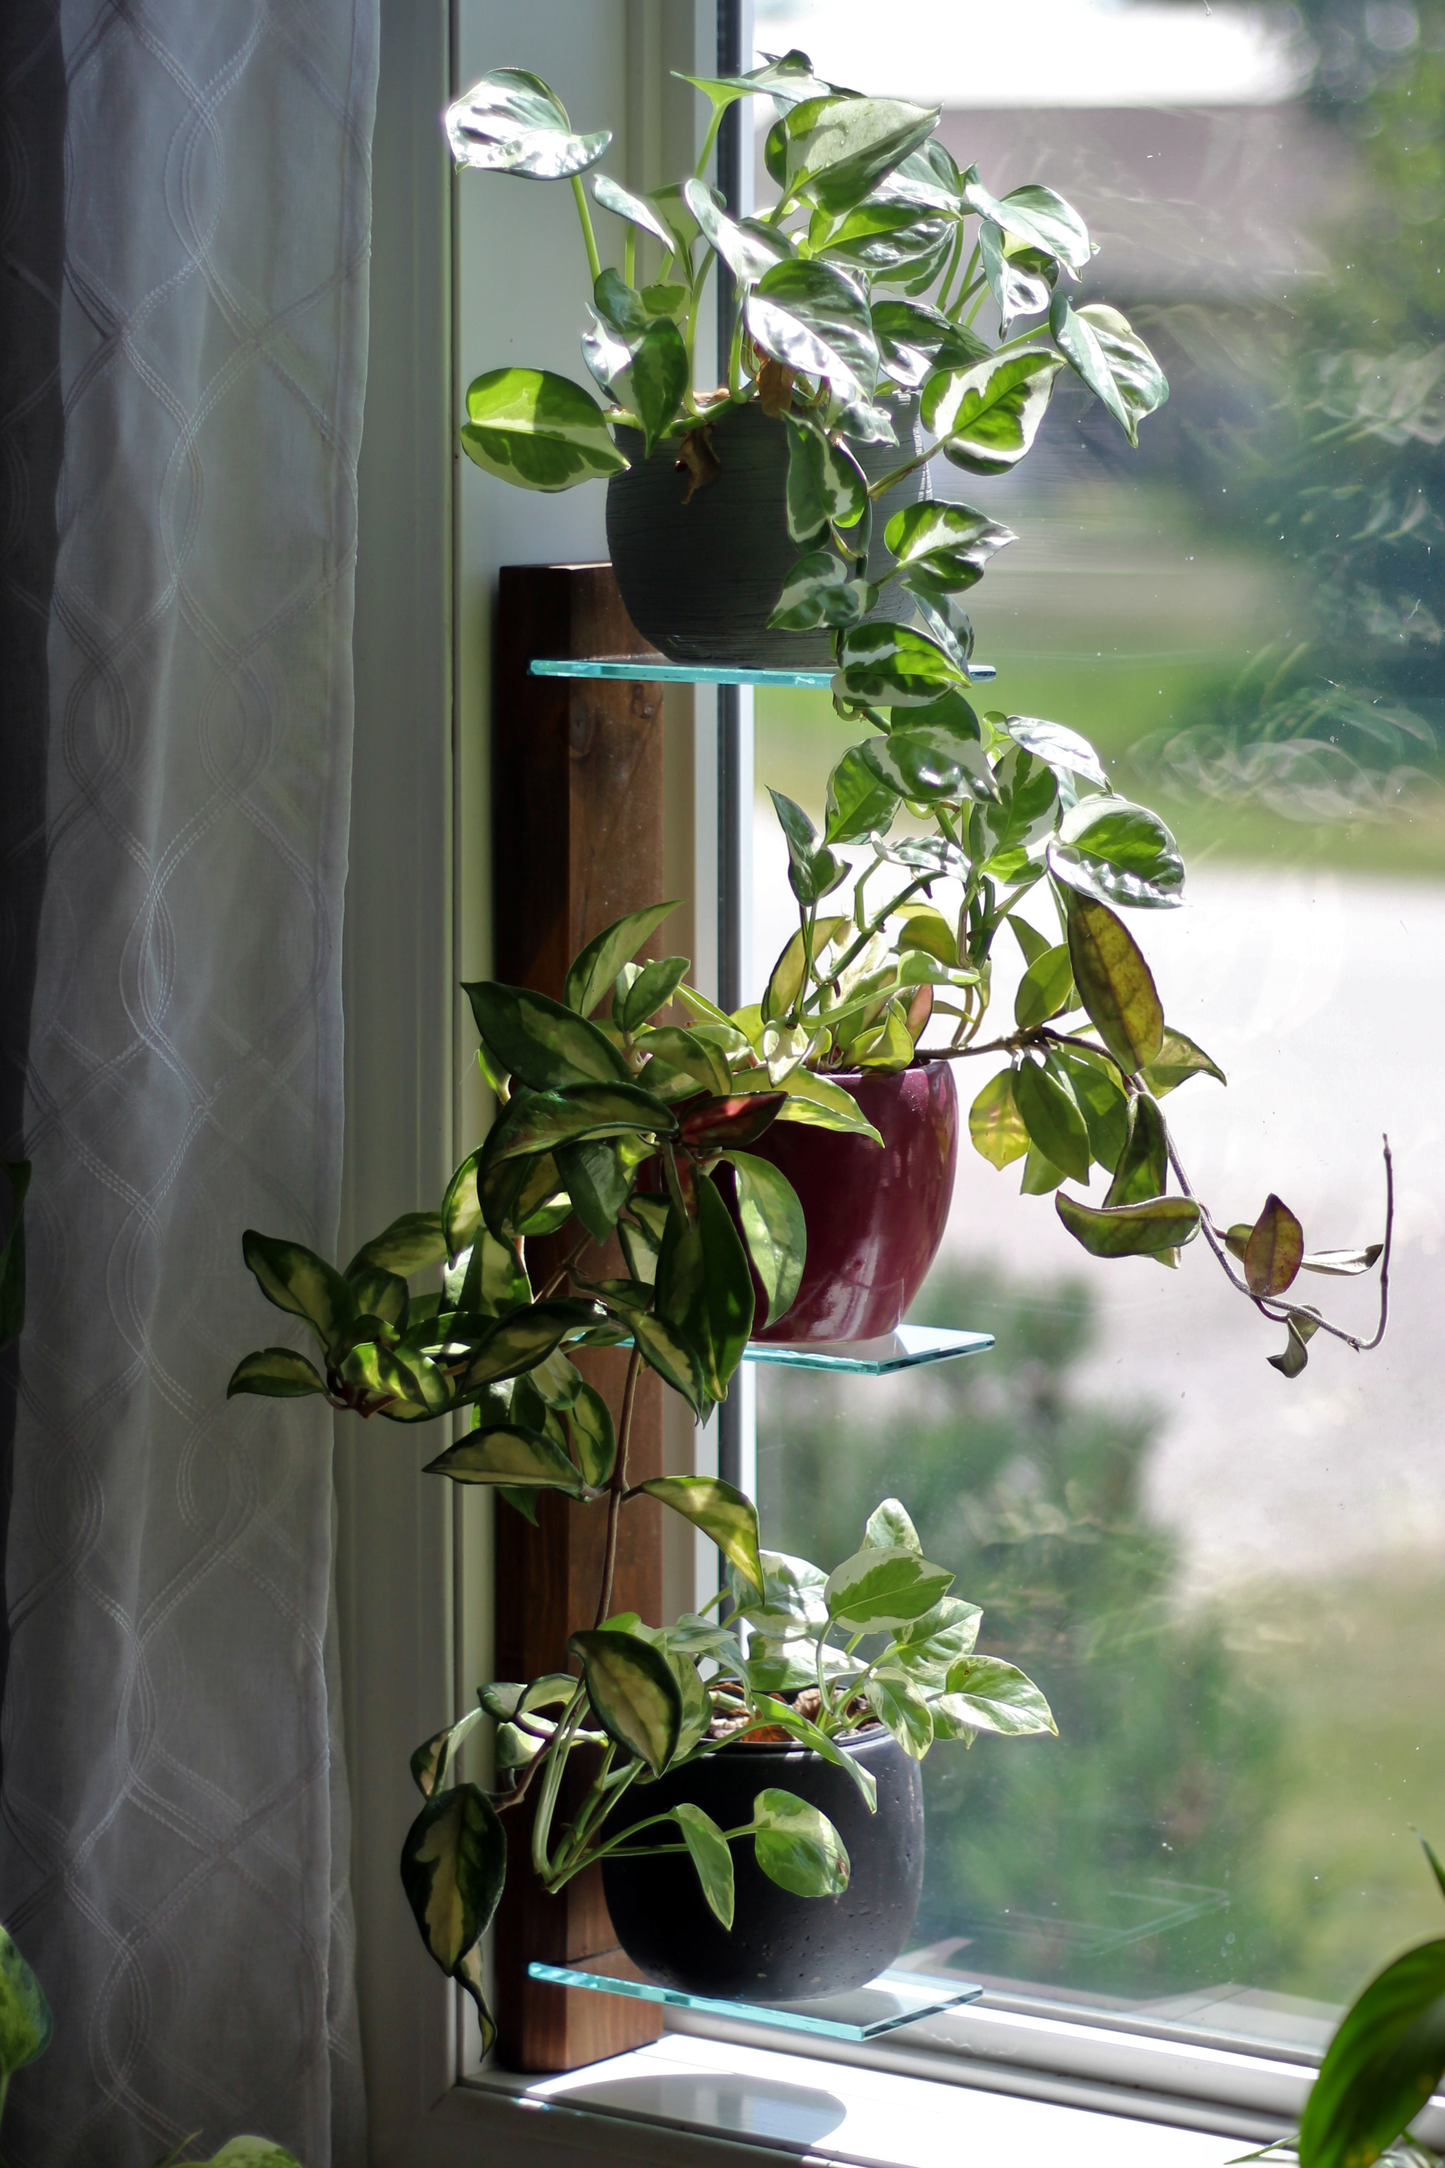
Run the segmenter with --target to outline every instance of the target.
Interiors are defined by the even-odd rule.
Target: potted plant
[[[600,398],[571,379],[528,367],[493,368],[470,384],[461,444],[478,466],[518,486],[552,491],[607,478],[609,549],[632,622],[679,662],[870,666],[940,690],[965,681],[973,634],[959,601],[1008,533],[967,505],[927,505],[927,465],[938,454],[967,474],[1000,475],[1030,450],[1060,370],[1072,368],[1136,443],[1138,422],[1164,402],[1168,386],[1152,354],[1118,310],[1069,297],[1094,248],[1076,210],[1042,184],[995,197],[933,137],[940,111],[823,82],[796,50],[736,78],[685,78],[712,102],[712,120],[695,174],[643,198],[598,175],[592,201],[622,225],[621,267],[604,266],[582,177],[606,152],[610,131],[577,134],[551,87],[526,71],[502,67],[483,76],[445,116],[458,165],[572,186],[592,285],[581,351]],[[735,101],[770,96],[778,115],[764,153],[779,199],[755,218],[735,219],[703,178],[723,114]],[[696,330],[709,272],[725,264],[735,298],[727,382],[710,393],[693,390]],[[978,319],[990,302],[999,335],[986,339]],[[658,252],[651,278],[639,271],[639,252]]]

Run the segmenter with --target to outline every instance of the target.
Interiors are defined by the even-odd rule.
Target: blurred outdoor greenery
[[[1235,1986],[1338,2005],[1392,1953],[1438,1928],[1412,1828],[1445,1840],[1445,1660],[1437,1578],[1419,1558],[1383,1558],[1327,1582],[1292,1577],[1285,1530],[1277,1580],[1222,1589],[1212,1604],[1181,1606],[1176,1544],[1147,1511],[1149,1461],[1160,1427],[1148,1407],[1089,1400],[1075,1380],[1096,1328],[1083,1284],[1010,1285],[982,1263],[935,1276],[914,1318],[992,1329],[998,1350],[885,1388],[760,1373],[759,1487],[774,1543],[829,1565],[852,1550],[876,1499],[896,1492],[915,1515],[926,1548],[986,1610],[981,1646],[1023,1663],[1052,1698],[1062,1737],[940,1751],[925,1763],[930,1857],[918,1942],[961,1938],[955,1968],[1146,2002]],[[1062,385],[1033,459],[1001,483],[952,482],[1019,533],[971,596],[979,657],[999,668],[977,705],[1058,719],[1094,740],[1119,791],[1156,807],[1175,829],[1189,862],[1438,879],[1445,873],[1445,0],[1368,10],[1359,0],[1305,0],[1301,10],[1322,54],[1310,102],[1354,176],[1353,211],[1318,240],[1335,269],[1274,293],[1128,304],[1166,363],[1173,394],[1132,453]],[[757,775],[820,814],[827,770],[859,731],[833,717],[827,695],[758,693]]]
[[[984,1607],[980,1649],[1020,1663],[1051,1697],[1061,1737],[937,1748],[924,1762],[929,1862],[915,1945],[962,1939],[952,1969],[1134,2002],[1243,1987],[1324,2004],[1343,2002],[1388,1955],[1428,1931],[1430,1892],[1410,1828],[1443,1829],[1445,1640],[1420,1636],[1436,1602],[1426,1575],[1388,1563],[1356,1581],[1319,1588],[1282,1581],[1184,1611],[1175,1602],[1176,1542],[1151,1520],[1142,1490],[1156,1422],[1147,1408],[1090,1399],[1072,1378],[1095,1334],[1092,1298],[1082,1280],[1027,1287],[978,1267],[935,1269],[912,1318],[991,1330],[996,1350],[887,1384],[766,1370],[760,1373],[758,1496],[773,1545],[829,1567],[857,1547],[867,1514],[883,1495],[902,1496],[929,1556],[956,1572],[956,1591]]]

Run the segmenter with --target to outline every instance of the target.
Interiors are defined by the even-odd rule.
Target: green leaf
[[[457,1482],[559,1490],[579,1496],[583,1482],[563,1448],[541,1432],[517,1426],[506,1425],[473,1432],[426,1464],[423,1472],[442,1474]]]
[[[1029,1135],[1018,1107],[1014,1087],[1014,1070],[1010,1067],[997,1074],[979,1093],[969,1111],[969,1133],[975,1149],[998,1170],[1023,1156],[1029,1148]]]
[[[1014,1010],[1016,1024],[1021,1029],[1030,1029],[1047,1021],[1068,1006],[1073,986],[1072,966],[1067,943],[1047,949],[1028,966],[1016,991]]]
[[[1128,1137],[1130,1101],[1117,1082],[1113,1066],[1101,1051],[1096,1057],[1076,1049],[1054,1049],[1054,1058],[1068,1077],[1086,1123],[1093,1159],[1112,1172],[1116,1169]]]
[[[888,831],[899,809],[898,795],[891,786],[880,782],[864,758],[862,747],[849,748],[832,771],[827,782],[825,840],[828,844],[857,842]]]
[[[1002,725],[1012,739],[1056,772],[1081,776],[1108,790],[1108,777],[1099,756],[1086,739],[1065,726],[1034,717],[1009,715]]]
[[[1156,1102],[1145,1092],[1130,1100],[1127,1137],[1115,1167],[1114,1178],[1104,1200],[1106,1208],[1147,1201],[1162,1196],[1167,1186],[1168,1158],[1164,1125]]]
[[[885,543],[895,556],[899,569],[918,568],[939,585],[965,589],[978,581],[993,553],[1017,539],[1014,532],[967,504],[945,504],[929,500],[894,513],[885,530]]]
[[[871,1545],[840,1565],[828,1578],[825,1591],[830,1617],[847,1631],[897,1630],[931,1610],[948,1591],[955,1576],[921,1558],[917,1552],[905,1546],[880,1549]]]
[[[857,523],[868,505],[868,478],[846,447],[832,443],[813,422],[800,422],[789,413],[783,417],[788,439],[787,515],[790,537],[799,544],[810,541],[830,525],[846,528]]]
[[[1059,1168],[1031,1143],[1026,1155],[1019,1193],[1026,1196],[1046,1195],[1056,1190],[1066,1178],[1063,1170]]]
[[[500,1317],[530,1303],[532,1289],[513,1246],[500,1242],[480,1223],[468,1247],[460,1250],[444,1278],[444,1307],[482,1316]],[[410,1328],[406,1336],[409,1344],[416,1336]]]
[[[759,1550],[762,1584],[731,1566],[728,1577],[734,1604],[755,1631],[772,1640],[816,1635],[826,1629],[829,1617],[825,1594],[827,1575],[817,1566],[788,1554]]]
[[[458,1385],[462,1391],[473,1392],[483,1384],[496,1383],[535,1367],[570,1335],[586,1328],[598,1320],[600,1311],[590,1302],[571,1298],[554,1298],[536,1302],[497,1321],[477,1342]]]
[[[1369,1244],[1362,1249],[1326,1251],[1305,1254],[1300,1261],[1301,1269],[1334,1276],[1357,1276],[1371,1269],[1382,1253],[1383,1244]]]
[[[570,380],[545,371],[511,366],[490,371],[472,381],[466,398],[470,420],[459,431],[463,448],[478,467],[517,486],[544,491],[560,491],[586,481],[626,471],[628,462],[614,445],[602,410],[588,392]]]
[[[876,299],[872,305],[872,320],[886,374],[901,387],[917,391],[933,371],[968,367],[986,358],[989,350],[985,343],[966,327],[956,326],[937,310],[915,301]]]
[[[841,668],[832,681],[834,696],[845,701],[911,707],[929,706],[947,692],[959,690],[962,680],[957,665],[935,641],[911,628],[885,623],[866,623],[842,633]]]
[[[350,1284],[361,1316],[377,1317],[398,1332],[405,1331],[410,1301],[406,1280],[397,1274],[378,1267],[364,1267],[348,1270],[346,1276]]]
[[[1104,904],[1071,889],[1065,891],[1068,942],[1075,985],[1083,1005],[1109,1052],[1130,1076],[1146,1068],[1161,1053],[1164,1033],[1163,1012],[1149,966],[1122,921]]]
[[[433,1736],[412,1752],[409,1765],[413,1779],[424,1798],[431,1798],[444,1783],[449,1765],[455,1758],[466,1738],[486,1713],[494,1713],[483,1704]],[[523,1690],[519,1687],[516,1691],[519,1699]]]
[[[206,2163],[192,2164],[192,2168],[302,2168],[295,2156],[269,2139],[244,2133],[231,2139]],[[159,2168],[169,2168],[169,2164],[163,2163]]]
[[[787,1791],[767,1787],[756,1796],[754,1810],[755,1849],[758,1866],[778,1885],[801,1896],[838,1895],[847,1887],[851,1868],[846,1849],[833,1824],[816,1808]]]
[[[605,1628],[573,1633],[567,1647],[581,1664],[591,1707],[600,1726],[614,1742],[646,1763],[659,1776],[675,1752],[683,1715],[678,1685],[665,1654],[635,1634]]]
[[[713,1401],[722,1399],[753,1327],[754,1297],[746,1250],[714,1181],[705,1177],[697,1183],[697,1219],[689,1222],[674,1210],[664,1235],[655,1285],[657,1316],[684,1336],[699,1358],[704,1385]]]
[[[630,1320],[631,1330],[646,1362],[685,1399],[700,1418],[712,1404],[699,1355],[683,1332],[659,1316],[644,1312]]]
[[[784,1174],[770,1162],[744,1152],[731,1151],[725,1155],[736,1172],[738,1210],[748,1254],[762,1284],[768,1307],[763,1323],[771,1324],[787,1312],[798,1292],[806,1260],[806,1224],[799,1198]]]
[[[1183,1034],[1166,1025],[1159,1055],[1144,1069],[1144,1081],[1155,1098],[1163,1097],[1194,1074],[1208,1074],[1224,1085],[1228,1079],[1207,1054]]]
[[[1047,408],[1062,358],[1046,351],[1028,349],[978,363],[969,368],[941,371],[930,377],[923,389],[922,416],[925,425],[939,440],[949,462],[980,475],[1005,474],[1028,453]]]
[[[1048,847],[1047,864],[1055,878],[1083,894],[1137,908],[1175,908],[1183,901],[1184,866],[1172,833],[1155,813],[1115,797],[1088,797],[1066,813]]]
[[[1043,252],[1012,242],[994,222],[981,221],[977,237],[980,258],[988,287],[999,312],[1001,329],[1006,332],[1016,317],[1040,314],[1048,310],[1058,265]]]
[[[741,75],[707,78],[678,74],[678,79],[689,83],[709,97],[715,106],[726,107],[740,97],[765,93],[780,101],[795,103],[829,94],[832,87],[814,76],[808,55],[793,48],[786,55],[770,59],[765,66]]]
[[[611,1411],[603,1395],[592,1385],[583,1383],[563,1416],[574,1456],[585,1482],[595,1490],[604,1488],[612,1473],[616,1455],[616,1437]]]
[[[803,100],[783,116],[784,184],[788,192],[805,195],[822,210],[835,216],[857,204],[876,184],[930,137],[942,109],[926,108],[896,100],[846,95]]]
[[[748,331],[759,348],[781,364],[825,380],[845,403],[871,403],[880,362],[866,298],[851,278],[823,263],[796,260],[776,263],[746,295],[745,316]]]
[[[823,548],[807,552],[792,566],[767,621],[771,629],[806,630],[825,626],[846,627],[858,623],[877,601],[878,589],[867,581],[854,577],[854,568],[830,549]]]
[[[238,1363],[227,1385],[226,1398],[245,1393],[281,1398],[297,1397],[326,1392],[325,1382],[306,1357],[289,1348],[267,1348],[250,1353]]]
[[[325,1349],[339,1339],[358,1314],[352,1287],[332,1266],[302,1245],[267,1237],[250,1228],[243,1233],[243,1258],[268,1300],[282,1310],[300,1317],[310,1324]]]
[[[731,1930],[734,1916],[734,1872],[728,1844],[716,1822],[701,1808],[691,1802],[681,1802],[673,1810],[708,1906],[725,1930]]]
[[[1062,291],[1053,298],[1050,321],[1054,339],[1076,372],[1096,395],[1125,431],[1131,445],[1138,445],[1138,421],[1164,404],[1168,397],[1168,382],[1149,348],[1117,310],[1096,303],[1075,311]]]
[[[788,845],[790,886],[801,904],[809,906],[818,902],[846,879],[849,867],[826,846],[819,844],[811,821],[801,807],[781,793],[770,788],[769,793]]]
[[[506,1875],[506,1840],[502,1825],[485,1794],[475,1784],[464,1784],[433,1795],[412,1824],[401,1852],[401,1879],[424,1943],[436,1963],[472,1996],[481,2023],[484,2049],[496,2033],[481,1990],[476,1946],[495,1913]]]
[[[670,913],[679,907],[677,899],[630,913],[611,923],[583,947],[570,966],[564,986],[564,1005],[578,1015],[587,1018],[610,993],[622,968]],[[596,1075],[618,1073],[597,1071],[588,1072]]]
[[[1057,1735],[1057,1726],[1043,1694],[1024,1673],[1011,1664],[992,1657],[967,1654],[950,1666],[942,1706],[954,1719],[974,1729],[987,1730],[1003,1736],[1021,1736],[1048,1733]]]
[[[1039,1061],[1025,1054],[1015,1072],[1013,1082],[1015,1103],[1033,1145],[1067,1176],[1084,1183],[1088,1179],[1091,1157],[1087,1126],[1066,1073],[1050,1055]]]
[[[1056,1212],[1067,1229],[1091,1255],[1106,1258],[1156,1254],[1181,1247],[1197,1234],[1200,1216],[1198,1204],[1190,1199],[1163,1196],[1128,1206],[1093,1208],[1060,1193],[1055,1200]]]
[[[632,1034],[641,1030],[655,1013],[669,1003],[690,970],[690,958],[675,956],[644,963],[633,982],[624,991],[620,973],[613,1003],[613,1020],[624,1033]]]
[[[616,380],[623,402],[633,410],[642,424],[645,456],[650,456],[679,411],[690,381],[690,365],[686,345],[678,326],[667,315],[652,319],[634,346],[629,367]]]
[[[592,185],[592,193],[599,205],[653,235],[671,253],[674,248],[673,237],[645,200],[633,194],[609,176],[595,175]]]
[[[347,1267],[344,1275],[349,1281],[363,1271],[382,1270],[405,1278],[445,1257],[449,1253],[439,1214],[431,1212],[414,1212],[399,1216],[379,1235],[363,1245]]]
[[[781,231],[751,219],[738,221],[729,216],[714,190],[695,177],[682,183],[682,197],[707,241],[741,287],[755,283],[777,262],[790,260],[796,253],[792,240]]]
[[[860,749],[862,760],[879,782],[894,788],[902,799],[921,804],[945,803],[994,797],[993,773],[982,746],[933,726],[895,728],[887,738],[868,740]]]
[[[779,1120],[866,1136],[881,1146],[882,1136],[864,1117],[855,1099],[842,1087],[816,1072],[800,1069],[789,1072],[785,1083],[786,1101],[778,1116]]]
[[[1285,1292],[1297,1276],[1304,1254],[1303,1230],[1297,1218],[1272,1192],[1249,1236],[1243,1255],[1244,1274],[1251,1294],[1263,1298],[1273,1298]]]
[[[679,1026],[663,1026],[647,1031],[638,1039],[638,1047],[652,1057],[638,1078],[642,1088],[658,1092],[660,1086],[654,1082],[654,1062],[676,1072],[683,1085],[689,1083],[719,1097],[728,1096],[731,1082],[726,1059],[717,1047],[699,1035]],[[674,1099],[683,1094],[669,1083],[669,1094]]]
[[[906,1549],[921,1556],[921,1544],[910,1516],[897,1498],[887,1498],[877,1507],[866,1522],[863,1549]]]
[[[564,1145],[608,1137],[646,1134],[675,1135],[678,1122],[668,1106],[633,1083],[567,1084],[553,1090],[519,1094],[508,1103],[489,1133],[482,1154],[482,1171],[502,1161],[529,1157]]]
[[[610,130],[577,137],[572,133],[564,105],[542,79],[524,70],[502,68],[486,74],[446,110],[446,130],[456,164],[536,179],[561,179],[584,171],[601,157],[612,139]]]
[[[1308,1362],[1307,1344],[1317,1331],[1321,1322],[1318,1313],[1306,1306],[1292,1308],[1287,1319],[1287,1340],[1285,1348],[1280,1354],[1266,1358],[1269,1364],[1291,1380],[1304,1370]]]
[[[871,1674],[864,1683],[863,1691],[870,1707],[909,1758],[921,1761],[933,1743],[934,1729],[929,1704],[919,1686],[903,1672],[888,1668]]]
[[[576,1214],[595,1242],[603,1245],[611,1236],[618,1216],[626,1203],[633,1177],[616,1144],[606,1141],[586,1141],[556,1148],[558,1169]]]
[[[710,1538],[744,1583],[761,1595],[764,1588],[763,1569],[759,1558],[757,1513],[752,1501],[731,1485],[716,1478],[700,1476],[677,1476],[649,1479],[639,1487],[684,1518]]]
[[[1351,2006],[1331,2043],[1307,2101],[1299,2133],[1299,2168],[1367,2168],[1420,2112],[1445,2071],[1445,1940],[1433,1940],[1407,1952],[1379,1973]]]
[[[963,201],[969,210],[995,223],[1021,242],[1037,247],[1077,272],[1088,265],[1092,252],[1087,229],[1078,212],[1054,191],[1039,184],[1026,184],[999,200],[983,187],[976,166],[970,166],[961,177]]]
[[[492,982],[464,984],[479,1032],[508,1073],[530,1089],[541,1092],[572,1085],[597,1082],[630,1084],[632,1074],[623,1054],[602,1031],[584,1019],[571,1004],[562,1005],[541,994]]]
[[[0,1925],[0,2094],[7,2080],[18,2070],[40,2056],[50,2043],[53,2026],[52,2015],[45,1996],[33,1972],[4,1927]]]
[[[945,1598],[939,1605],[897,1636],[890,1660],[926,1685],[940,1689],[946,1684],[948,1669],[960,1656],[973,1653],[983,1614],[978,1606],[959,1599]]]

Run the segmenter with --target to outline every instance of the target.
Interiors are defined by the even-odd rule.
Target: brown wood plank
[[[651,654],[624,612],[609,565],[504,567],[500,576],[494,721],[495,976],[559,998],[570,957],[610,921],[663,896],[662,688],[656,684],[533,678],[526,673],[531,658]],[[530,1807],[506,1816],[511,1866],[497,1928],[497,2011],[501,2060],[525,2073],[575,2068],[657,2038],[663,2028],[655,2005],[532,1982],[528,1961],[576,1962],[616,1948],[597,1869],[581,1875],[556,1897],[545,1894],[527,1866]],[[565,1667],[568,1632],[593,1620],[602,1568],[606,1512],[543,1493],[536,1529],[498,1502],[496,1675],[523,1681]],[[612,1606],[658,1623],[661,1609],[661,1507],[639,1500],[622,1515]],[[628,1474],[635,1483],[662,1472],[662,1386],[645,1372],[637,1397]],[[578,1360],[619,1416],[627,1356],[601,1349]],[[556,1238],[529,1255],[534,1281],[559,1260]],[[614,1246],[585,1262],[600,1277],[625,1270]],[[660,934],[642,953],[662,954]]]

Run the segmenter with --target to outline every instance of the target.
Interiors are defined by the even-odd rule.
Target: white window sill
[[[812,2164],[866,2164],[866,2168],[935,2168],[943,2161],[1009,2162],[1011,2168],[1138,2168],[1221,2168],[1248,2148],[1247,2129],[1266,2136],[1271,2118],[1229,2117],[1235,2134],[1187,2126],[1185,2106],[1119,2091],[1116,2104],[1084,2106],[993,2089],[990,2084],[933,2077],[671,2031],[654,2044],[582,2070],[530,2080],[499,2074],[482,2078],[467,2090],[489,2100],[491,2128],[509,2125],[509,2163],[558,2158],[558,2153],[601,2160],[678,2158],[665,2133],[685,2131],[733,2153],[735,2147]]]

